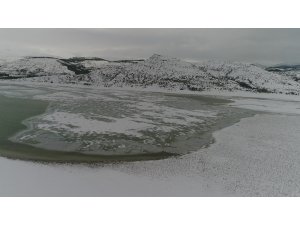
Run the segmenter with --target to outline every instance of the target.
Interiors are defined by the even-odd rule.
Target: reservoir
[[[114,162],[148,160],[156,160],[171,157],[179,157],[190,152],[197,151],[213,142],[212,132],[238,122],[241,118],[253,115],[251,111],[233,108],[228,106],[229,100],[215,98],[196,95],[191,95],[136,91],[124,91],[108,89],[102,89],[42,87],[35,87],[23,85],[2,85],[0,87],[0,155],[9,158],[34,161],[64,163],[91,163]]]

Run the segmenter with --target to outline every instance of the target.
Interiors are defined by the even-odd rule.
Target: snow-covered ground
[[[300,98],[295,96],[267,95],[256,94],[247,99],[235,96],[229,98],[236,100],[231,106],[264,111],[255,116],[243,119],[238,123],[214,133],[216,142],[208,147],[181,157],[154,161],[132,162],[91,167],[80,165],[69,165],[43,164],[0,158],[0,196],[7,196],[300,196],[300,178],[298,174],[300,167],[300,141],[299,137],[300,131]],[[242,95],[247,98],[247,93]],[[223,93],[225,95],[235,95]],[[210,93],[214,95],[219,93]]]

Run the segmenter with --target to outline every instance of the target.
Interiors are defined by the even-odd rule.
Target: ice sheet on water
[[[161,94],[132,92],[134,91],[97,90],[85,91],[72,89],[72,90],[53,92],[33,97],[40,99],[50,101],[51,103],[46,113],[37,117],[30,119],[26,122],[29,128],[25,131],[17,135],[17,141],[29,144],[33,143],[38,146],[44,148],[59,150],[63,149],[72,151],[76,150],[109,154],[134,153],[148,152],[175,151],[181,147],[177,144],[173,146],[173,144],[195,136],[205,128],[206,124],[213,123],[217,115],[217,111],[200,101],[193,101],[191,110],[185,106],[187,99]]]
[[[80,114],[71,113],[65,112],[53,112],[53,113],[46,115],[42,117],[37,127],[39,129],[47,130],[52,131],[58,130],[59,131],[63,130],[69,132],[75,133],[79,135],[87,134],[92,133],[102,134],[109,133],[117,133],[135,136],[139,136],[143,135],[138,131],[151,128],[155,125],[140,121],[138,117],[133,117],[131,118],[127,117],[121,118],[105,117],[101,118],[104,120],[89,119]]]

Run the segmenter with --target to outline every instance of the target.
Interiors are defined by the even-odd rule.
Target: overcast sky
[[[29,55],[49,55],[66,57],[73,56],[95,56],[114,59],[125,58],[148,58],[155,53],[194,61],[212,59],[249,62],[267,64],[273,64],[285,62],[296,63],[300,63],[300,29],[0,29],[0,58]]]

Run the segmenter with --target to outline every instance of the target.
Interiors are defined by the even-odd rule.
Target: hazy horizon
[[[51,56],[70,57],[79,56],[100,57],[110,59],[126,59],[147,58],[154,54],[159,54],[190,61],[217,60],[235,61],[255,63],[266,65],[270,65],[284,63],[300,63],[300,56],[298,53],[300,50],[300,29],[202,29],[100,29],[97,28],[93,29],[0,29],[0,59],[28,56]]]

